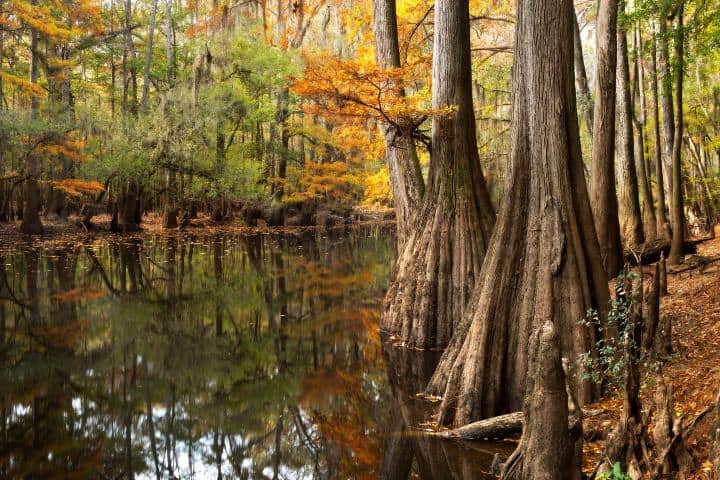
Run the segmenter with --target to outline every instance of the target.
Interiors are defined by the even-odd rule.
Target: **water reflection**
[[[0,478],[316,478],[476,478],[486,466],[483,454],[455,445],[442,445],[415,434],[421,413],[410,399],[432,371],[431,365],[401,350],[383,347],[377,332],[378,311],[394,256],[394,240],[389,233],[375,230],[339,235],[141,237],[125,241],[88,241],[43,248],[22,245],[0,251]]]
[[[384,341],[383,346],[390,388],[393,394],[392,405],[396,415],[391,423],[390,434],[386,436],[384,447],[384,458],[379,471],[379,478],[390,479],[414,477],[424,479],[493,479],[498,478],[488,472],[497,452],[503,459],[511,454],[515,447],[514,443],[466,442],[461,443],[441,440],[422,434],[421,428],[432,412],[428,402],[418,398],[417,393],[422,392],[429,381],[439,360],[440,354],[431,352],[418,352],[393,347],[390,342]]]

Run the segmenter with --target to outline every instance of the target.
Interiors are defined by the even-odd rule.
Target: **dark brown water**
[[[122,241],[81,241],[44,247],[19,244],[0,248],[0,479],[71,478],[83,479],[166,478],[348,479],[353,478],[483,478],[498,445],[462,445],[429,439],[415,429],[427,416],[427,405],[414,397],[432,372],[435,358],[385,346],[378,335],[379,308],[395,256],[393,234],[375,229],[342,234],[308,234],[296,236],[219,236],[143,237]]]

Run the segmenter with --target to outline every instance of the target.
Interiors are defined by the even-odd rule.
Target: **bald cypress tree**
[[[495,230],[470,305],[449,346],[445,351],[428,389],[430,393],[443,396],[439,421],[449,425],[463,425],[476,420],[522,409],[529,366],[531,335],[548,322],[552,322],[558,348],[574,365],[582,353],[592,351],[595,343],[594,330],[581,324],[588,310],[597,310],[603,317],[609,295],[584,176],[580,143],[573,70],[573,49],[572,4],[570,0],[521,0],[519,4],[512,89],[513,99],[509,171]],[[577,376],[569,380],[582,403],[597,395],[596,387]]]
[[[383,130],[385,137],[386,156],[397,217],[398,246],[400,251],[404,247],[405,241],[412,229],[412,223],[421,204],[424,191],[424,182],[414,142],[409,133],[401,131],[389,125],[384,125]],[[376,58],[379,67],[385,69],[401,67],[395,0],[374,0],[374,29]]]
[[[434,110],[446,112],[433,118],[431,159],[425,195],[410,235],[399,257],[395,275],[387,294],[381,323],[384,330],[399,337],[410,346],[426,348],[442,348],[450,341],[456,325],[463,316],[482,264],[494,221],[494,212],[482,171],[478,154],[472,96],[469,5],[467,0],[437,0],[435,6],[432,100]]]

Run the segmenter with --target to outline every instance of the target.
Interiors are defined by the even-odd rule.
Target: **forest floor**
[[[698,255],[686,257],[685,264],[668,271],[668,295],[661,299],[661,315],[669,315],[672,320],[672,336],[674,353],[664,371],[664,377],[673,387],[675,402],[675,414],[687,423],[716,402],[720,385],[720,237],[698,244]],[[708,414],[700,421],[690,433],[688,444],[697,466],[693,472],[686,472],[684,479],[707,480],[709,469],[709,436],[711,427],[716,420],[716,415]],[[618,394],[611,395],[588,408],[593,409],[606,409],[609,413],[590,420],[587,424],[600,431],[609,432],[613,427],[622,409],[622,397]],[[654,372],[645,371],[642,397],[644,409],[648,410],[653,403],[654,385]],[[587,465],[591,470],[603,450],[603,441],[587,444],[586,459]]]

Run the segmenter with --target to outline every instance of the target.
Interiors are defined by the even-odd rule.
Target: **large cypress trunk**
[[[619,205],[619,214],[621,230],[626,245],[631,247],[643,244],[645,237],[641,215],[638,180],[634,148],[633,125],[633,106],[630,88],[627,34],[624,26],[620,25],[617,32],[617,106],[618,126],[617,139],[618,187],[620,200]],[[642,157],[637,160],[642,162]]]
[[[442,358],[428,389],[429,393],[443,396],[439,419],[442,424],[459,426],[480,419],[522,409],[528,365],[530,335],[550,319],[555,324],[560,349],[573,365],[578,365],[580,353],[594,351],[594,331],[580,324],[589,310],[596,310],[604,317],[609,295],[583,171],[573,77],[572,4],[569,0],[521,0],[518,12],[513,83],[513,108],[509,170],[497,224],[467,314]],[[597,395],[597,387],[584,381],[580,373],[570,380],[583,403]]]
[[[437,110],[453,109],[446,114],[436,116],[433,121],[431,165],[425,197],[413,229],[399,258],[394,278],[386,296],[382,322],[383,329],[399,337],[411,347],[442,348],[450,341],[457,322],[462,318],[480,270],[494,220],[494,212],[482,172],[478,155],[472,99],[469,12],[468,0],[437,0],[435,7],[435,38],[433,62],[433,108]]]
[[[596,97],[592,154],[591,190],[592,200],[592,209],[596,225],[599,244],[605,268],[609,277],[615,277],[620,271],[623,264],[615,180],[614,156],[616,111],[617,13],[617,0],[605,0],[600,3],[597,22],[597,40]]]
[[[419,210],[424,192],[424,183],[414,142],[410,136],[409,132],[403,132],[384,124],[383,131],[385,136],[386,156],[395,206],[397,221],[398,250],[402,251],[406,238],[410,235],[412,228],[412,221]],[[396,0],[374,0],[374,28],[377,63],[382,69],[397,68],[401,66],[397,26]]]

